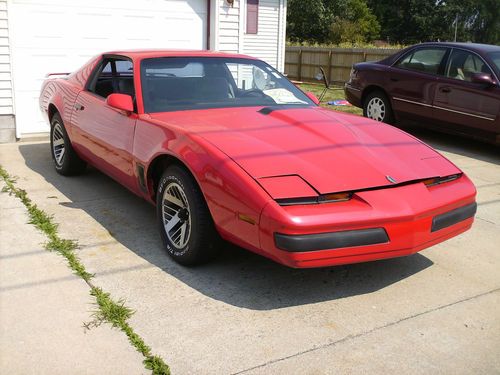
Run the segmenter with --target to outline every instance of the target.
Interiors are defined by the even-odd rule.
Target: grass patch
[[[14,196],[21,200],[28,212],[29,222],[47,236],[48,240],[43,246],[48,250],[57,253],[65,258],[69,266],[75,274],[81,277],[90,286],[90,293],[95,299],[96,310],[92,314],[92,321],[83,324],[86,329],[97,327],[103,323],[108,323],[126,334],[130,343],[145,357],[143,361],[145,368],[151,370],[154,375],[170,375],[170,370],[167,364],[158,356],[152,354],[151,349],[126,321],[134,314],[133,310],[125,306],[125,300],[114,301],[109,294],[94,285],[91,280],[94,275],[87,272],[75,252],[79,244],[75,241],[61,238],[58,233],[58,225],[54,222],[53,217],[37,207],[28,196],[26,191],[16,187],[16,179],[10,176],[4,168],[0,165],[0,176],[6,185],[1,190]]]
[[[345,99],[343,88],[339,86],[335,86],[331,85],[327,91],[321,103],[321,106],[328,109],[343,112],[359,115],[363,116],[363,109],[353,106],[332,106],[327,104],[327,102],[340,99]],[[319,99],[319,97],[324,89],[324,85],[320,84],[302,83],[298,85],[305,92],[309,91],[315,94]]]

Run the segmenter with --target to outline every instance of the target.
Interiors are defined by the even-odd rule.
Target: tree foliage
[[[290,40],[300,42],[305,41],[322,43],[331,42],[335,43],[348,42],[363,42],[372,40],[378,37],[380,28],[376,18],[368,7],[365,0],[288,0],[288,15],[287,34]]]
[[[352,0],[348,1],[337,1],[336,7],[337,11],[332,20],[333,21],[330,27],[330,41],[334,43],[361,43],[374,40],[379,36],[380,30],[380,26],[375,15],[371,11],[368,7],[365,0]]]
[[[290,41],[326,43],[355,43],[370,42],[378,38],[393,43],[410,44],[427,41],[447,41],[454,40],[456,31],[457,41],[500,44],[500,0],[307,0],[288,0],[288,21],[287,30]]]

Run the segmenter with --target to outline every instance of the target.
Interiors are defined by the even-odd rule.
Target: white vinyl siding
[[[12,115],[14,112],[13,105],[12,82],[10,58],[9,35],[8,22],[7,1],[4,0],[0,0],[0,115]]]
[[[233,6],[231,6],[224,0],[216,0],[218,3],[218,18],[219,22],[218,39],[216,48],[218,51],[230,53],[240,53],[240,6],[241,0],[235,0]]]
[[[215,42],[211,47],[221,52],[236,53],[244,54],[256,57],[265,61],[279,70],[284,71],[284,57],[286,22],[286,0],[260,0],[258,12],[258,34],[246,34],[246,0],[235,0],[232,6],[225,0],[216,0],[216,16],[218,24],[218,30],[215,30],[217,36]]]
[[[242,53],[262,59],[279,70],[283,71],[282,62],[282,48],[284,45],[284,24],[281,23],[282,19],[281,15],[283,10],[283,0],[260,0],[258,12],[258,34],[248,34],[244,33],[243,38],[243,49]]]

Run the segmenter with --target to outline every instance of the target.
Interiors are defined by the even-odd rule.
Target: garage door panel
[[[194,1],[184,0],[123,0],[119,1],[113,0],[102,1],[102,0],[73,1],[63,0],[12,0],[12,4],[19,5],[38,6],[42,3],[44,7],[52,9],[57,8],[76,8],[80,9],[85,8],[122,10],[126,9],[135,10],[144,10],[149,9],[155,12],[163,11],[164,12],[192,11],[197,13],[206,11],[206,2],[201,0]]]
[[[93,0],[79,1],[55,0],[12,0],[9,4],[9,18],[11,34],[11,50],[14,85],[14,99],[18,137],[23,133],[48,131],[48,129],[39,112],[37,100],[41,84],[48,72],[71,72],[81,66],[90,58],[104,51],[121,49],[152,48],[204,49],[206,44],[207,0],[113,0],[109,1]]]

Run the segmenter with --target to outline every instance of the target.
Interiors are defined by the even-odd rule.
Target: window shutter
[[[258,12],[259,0],[247,0],[246,29],[246,33],[249,34],[257,34],[258,32]]]

